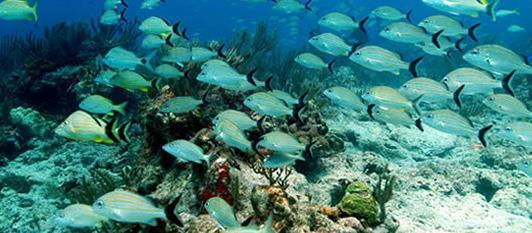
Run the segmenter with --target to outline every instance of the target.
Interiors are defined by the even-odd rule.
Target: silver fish
[[[528,65],[525,60],[524,57],[517,54],[511,50],[502,46],[494,44],[486,44],[475,47],[462,56],[465,60],[471,64],[485,70],[498,74],[504,75],[509,73],[515,70],[519,74],[532,74],[532,66]]]
[[[375,86],[368,91],[363,94],[362,97],[366,102],[370,104],[374,104],[384,108],[390,108],[403,109],[416,112],[419,112],[415,103],[413,103],[400,93],[400,92],[393,88],[386,86]]]
[[[108,220],[106,217],[96,214],[93,210],[91,206],[83,204],[72,204],[61,210],[58,216],[54,220],[55,224],[62,226],[66,226],[75,228],[94,227],[99,225]]]
[[[432,35],[427,34],[425,30],[417,26],[404,22],[395,22],[385,27],[379,34],[382,37],[396,42],[414,44],[424,42],[428,43],[432,41]]]
[[[367,111],[371,118],[380,122],[392,124],[397,125],[408,126],[415,125],[415,121],[412,116],[412,115],[402,109],[384,108],[372,104],[368,106]]]
[[[221,120],[214,128],[214,132],[218,140],[223,142],[229,146],[237,148],[244,152],[250,152],[252,148],[251,141],[248,140],[246,136],[236,123],[228,120]]]
[[[135,70],[138,66],[142,66],[147,64],[151,59],[145,58],[140,58],[132,52],[125,49],[121,47],[114,47],[104,56],[103,61],[106,65],[112,68],[121,70],[125,69],[130,70]]]
[[[414,77],[418,76],[417,72],[417,68],[418,64],[422,61],[423,57],[418,58],[409,63],[404,61],[403,60],[400,55],[396,53],[378,46],[363,46],[365,47],[358,48],[352,53],[350,54],[349,59],[354,62],[362,66],[372,70],[381,72],[384,71],[399,75],[401,70],[409,70]]]
[[[359,22],[357,22],[354,18],[338,12],[332,12],[325,15],[319,19],[318,24],[321,26],[329,28],[339,32],[351,32],[359,28],[362,32],[366,33],[366,28],[365,30],[364,25],[368,19],[367,17]]]
[[[284,153],[280,152],[275,152],[275,153],[271,155],[267,158],[264,160],[263,167],[268,169],[285,168],[285,167],[295,165],[296,161],[300,160],[305,161],[305,159],[303,156],[295,154]]]
[[[258,126],[258,122],[254,120],[247,114],[243,112],[234,110],[225,110],[225,111],[218,113],[215,117],[212,122],[215,125],[219,125],[220,122],[224,120],[232,121],[234,123],[242,130],[249,130]]]
[[[486,133],[492,128],[492,125],[483,128],[479,130],[475,129],[471,121],[464,117],[459,114],[447,109],[441,110],[436,110],[428,112],[422,113],[421,118],[416,121],[416,125],[426,124],[435,129],[439,131],[451,134],[460,136],[473,137],[478,137],[481,142],[484,146],[488,146],[485,137]]]
[[[332,67],[335,62],[334,58],[331,62],[327,63],[326,63],[319,57],[318,56],[311,53],[302,53],[297,56],[294,60],[294,61],[303,66],[310,69],[316,69],[320,70],[326,68],[328,69],[330,73],[333,73]]]
[[[460,21],[447,16],[441,15],[434,15],[426,18],[419,22],[418,25],[423,28],[428,32],[433,34],[443,30],[441,35],[445,36],[456,37],[462,37],[468,35],[475,41],[477,41],[477,37],[475,34],[475,30],[480,26],[480,22],[468,28],[465,28],[463,23]]]
[[[202,161],[206,163],[208,168],[210,165],[210,159],[211,155],[206,155],[201,147],[197,146],[197,145],[186,140],[176,140],[163,145],[162,149],[176,158],[181,161],[187,162],[191,162],[196,163],[201,165]]]
[[[532,112],[528,110],[526,105],[518,99],[510,95],[506,94],[492,94],[485,98],[483,102],[486,106],[493,110],[501,113],[507,115],[518,118],[532,118]]]
[[[447,86],[448,90],[452,92],[456,92],[461,86],[465,86],[461,92],[461,94],[471,95],[478,94],[489,94],[493,93],[495,88],[502,88],[508,93],[513,95],[513,91],[510,85],[513,77],[513,73],[507,76],[500,81],[495,79],[488,73],[477,69],[471,68],[459,68],[452,71],[442,78],[441,82]]]
[[[201,105],[207,103],[205,100],[200,100],[193,97],[187,96],[179,96],[170,99],[165,102],[161,107],[160,111],[166,113],[178,113],[176,114],[189,112],[195,109]]]
[[[513,122],[504,125],[498,133],[499,136],[505,139],[525,147],[532,150],[532,123],[521,121]]]
[[[287,13],[292,13],[304,11],[304,10],[311,11],[310,4],[312,0],[308,0],[305,4],[303,4],[297,0],[273,0],[274,4],[274,5],[273,9]]]
[[[258,140],[253,143],[253,147],[256,152],[260,148],[265,148],[276,152],[287,153],[303,153],[307,155],[312,155],[311,150],[314,143],[311,143],[307,145],[300,143],[297,139],[290,135],[286,133],[279,131],[274,131],[261,136]]]
[[[362,101],[360,97],[355,94],[350,90],[344,87],[340,87],[339,86],[335,87],[332,87],[327,89],[323,92],[325,96],[331,100],[334,103],[342,107],[353,110],[358,111],[365,109],[366,107]]]
[[[127,104],[127,102],[121,103],[123,104],[116,105],[110,100],[102,96],[98,95],[91,95],[80,102],[79,106],[80,108],[81,109],[91,113],[102,114],[106,114],[113,115],[115,111],[123,115],[126,115],[125,108]]]
[[[395,21],[405,19],[409,22],[411,22],[411,16],[412,10],[407,11],[409,12],[404,13],[401,11],[393,7],[389,6],[380,6],[375,9],[371,12],[371,16],[376,17],[387,20]]]
[[[434,80],[429,78],[421,77],[417,77],[406,82],[399,88],[399,92],[412,101],[416,99],[421,96],[423,96],[421,101],[433,103],[444,102],[453,99],[453,93],[449,91],[445,85],[440,82]]]
[[[350,51],[352,50],[352,46],[348,45],[343,39],[331,33],[324,33],[310,38],[308,42],[317,49],[322,52],[335,56],[348,56]]]
[[[429,6],[433,8],[450,14],[457,15],[468,15],[474,17],[478,17],[480,13],[485,13],[492,18],[494,22],[496,19],[495,9],[499,2],[499,0],[492,0],[490,3],[489,0],[422,0],[422,2]]]

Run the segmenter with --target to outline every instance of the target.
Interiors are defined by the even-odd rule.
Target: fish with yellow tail
[[[106,143],[110,144],[120,142],[129,142],[129,137],[127,134],[130,124],[129,123],[119,126],[115,118],[108,123],[85,112],[80,110],[78,110],[65,119],[54,131],[58,135],[70,139],[78,141],[91,141],[99,143]]]
[[[38,16],[37,12],[38,2],[37,0],[35,1],[33,6],[30,6],[28,0],[5,0],[0,3],[0,19],[7,20],[31,20],[38,21]]]
[[[105,194],[97,199],[92,205],[94,212],[115,221],[126,223],[144,223],[153,226],[157,226],[157,219],[167,219],[181,227],[183,226],[183,224],[175,213],[175,208],[180,199],[180,195],[164,209],[156,207],[150,200],[133,192],[122,190],[116,190]]]
[[[482,13],[487,14],[494,22],[496,19],[496,12],[495,8],[498,6],[499,0],[440,0],[422,0],[422,2],[431,7],[437,10],[448,13],[454,15],[468,15],[472,17],[478,17]]]

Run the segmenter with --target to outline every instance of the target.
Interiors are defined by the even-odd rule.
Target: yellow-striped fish
[[[158,89],[158,85],[159,79],[155,79],[151,81],[146,80],[142,75],[136,72],[128,70],[125,70],[120,72],[111,80],[111,84],[114,86],[123,88],[130,91],[139,90],[147,93],[150,88]]]
[[[320,70],[326,68],[331,72],[329,73],[333,73],[332,66],[335,62],[334,58],[331,62],[327,63],[326,63],[319,57],[318,56],[311,53],[301,53],[293,60],[297,63],[307,68],[312,69],[316,69]]]
[[[366,107],[359,96],[358,96],[350,90],[344,87],[336,86],[338,87],[332,87],[327,89],[323,92],[325,96],[331,100],[331,102],[332,102],[344,108],[355,110],[355,111],[359,111],[365,109]]]
[[[76,111],[68,117],[55,129],[55,133],[63,137],[79,141],[93,141],[99,143],[112,143],[121,141],[130,142],[127,134],[130,124],[128,123],[118,127],[116,120],[114,118],[109,124],[100,119],[92,116],[84,111]]]
[[[382,6],[378,7],[371,12],[371,17],[376,17],[387,20],[395,21],[403,19],[405,19],[409,22],[411,22],[411,16],[412,10],[407,11],[409,12],[404,13],[401,11],[393,7],[384,5],[386,6]]]
[[[493,44],[486,44],[475,47],[463,55],[463,59],[473,65],[499,75],[504,75],[508,74],[513,71],[516,71],[516,73],[528,74],[532,74],[532,66],[527,64],[527,59],[524,57],[505,47],[499,45]]]
[[[482,94],[488,94],[493,93],[495,88],[501,88],[505,90],[509,94],[513,95],[513,91],[510,85],[514,73],[512,73],[500,81],[495,79],[492,75],[487,72],[473,68],[459,68],[452,71],[442,78],[441,82],[445,84],[450,92],[454,92],[458,90],[461,86],[464,86],[462,93],[467,95]]]
[[[445,85],[440,82],[434,80],[429,78],[422,77],[418,77],[410,80],[405,83],[399,88],[399,92],[410,100],[416,100],[419,96],[423,96],[421,101],[432,103],[439,103],[454,99],[453,98],[453,93],[448,90]]]
[[[115,221],[127,223],[142,223],[154,226],[157,224],[156,219],[168,219],[177,224],[182,226],[182,224],[174,212],[175,207],[179,199],[179,197],[171,203],[168,207],[164,209],[156,207],[151,201],[144,197],[128,191],[122,190],[116,190],[105,194],[99,198],[93,203],[92,207],[95,213],[99,214]]]
[[[0,3],[0,19],[9,20],[33,20],[38,21],[38,17],[37,12],[38,1],[36,0],[32,8],[27,0],[5,0]]]
[[[419,112],[415,103],[413,103],[400,93],[400,92],[393,88],[386,86],[375,86],[368,91],[362,95],[362,100],[363,99],[368,103],[377,105],[384,108],[388,108],[403,109],[419,113]],[[420,98],[419,96],[417,102]]]
[[[228,120],[222,120],[214,127],[214,131],[217,140],[221,141],[231,147],[237,148],[243,152],[251,152],[252,147],[251,142],[247,138],[243,131],[239,128],[237,124],[232,121]]]

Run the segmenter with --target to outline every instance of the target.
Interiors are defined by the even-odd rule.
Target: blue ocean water
[[[532,69],[520,57],[532,57],[532,7],[528,0],[501,0],[495,10],[519,11],[494,21],[483,12],[477,17],[449,14],[430,7],[420,0],[311,0],[307,8],[297,12],[275,11],[276,1],[297,1],[303,4],[303,0],[166,0],[152,10],[139,9],[144,0],[129,0],[124,14],[127,21],[111,26],[97,25],[103,10],[103,0],[39,0],[37,20],[0,20],[0,208],[0,232],[18,233],[119,232],[257,232],[261,233],[284,232],[421,232],[493,232],[524,233],[532,229],[531,150]],[[451,44],[448,54],[433,56],[412,44],[395,42],[378,35],[392,21],[370,18],[366,24],[367,33],[356,30],[341,33],[319,25],[318,20],[328,13],[339,12],[360,21],[384,4],[411,13],[412,25],[431,15],[445,15],[458,20],[466,27],[481,23],[476,31],[477,43],[465,34],[461,52]],[[159,17],[186,30],[189,41],[175,34],[173,43],[166,33],[154,34],[159,44],[153,49],[139,49],[146,35],[137,30],[139,23],[152,16]],[[354,63],[347,56],[370,44],[394,51],[402,61],[388,63],[383,72]],[[497,44],[512,50],[517,56],[492,54],[474,64],[461,57],[481,44]],[[445,75],[461,67],[475,68],[478,72],[472,78],[486,78],[455,87],[441,81]],[[413,70],[434,82],[420,88],[435,90],[415,97],[394,91],[418,79],[412,77]],[[309,38],[331,32],[346,41],[346,47],[321,49],[309,43]],[[489,105],[488,99],[496,94],[512,94],[516,98],[501,100],[502,107]],[[298,61],[296,57],[309,51],[322,60]],[[376,87],[388,88],[381,102],[370,92]],[[510,61],[516,73],[491,61]],[[422,102],[422,96],[439,93],[434,102]],[[411,62],[420,57],[419,70]],[[467,92],[468,84],[479,89]],[[386,53],[374,59],[389,58]],[[400,68],[385,70],[399,63]],[[453,44],[460,38],[448,38]],[[38,1],[28,0],[30,7]]]

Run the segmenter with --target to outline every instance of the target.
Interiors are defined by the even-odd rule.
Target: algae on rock
[[[348,185],[344,196],[338,206],[342,212],[349,216],[353,216],[365,219],[369,224],[373,224],[377,222],[378,208],[376,199],[373,197],[371,189],[369,185],[360,181],[355,181]]]

